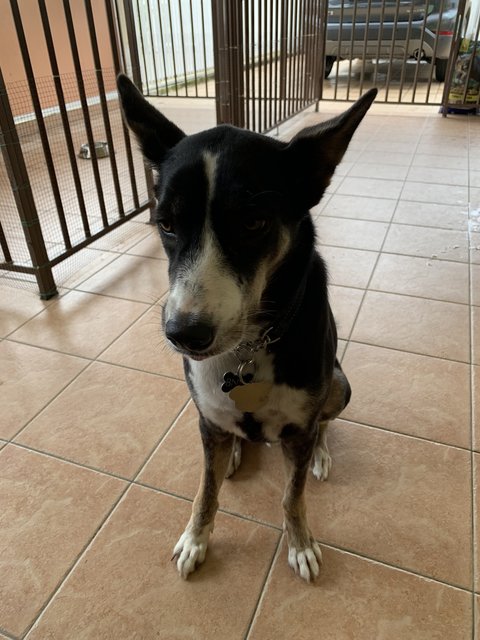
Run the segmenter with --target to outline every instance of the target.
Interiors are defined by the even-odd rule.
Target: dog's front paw
[[[305,581],[309,582],[314,579],[319,575],[320,567],[322,563],[322,555],[320,547],[316,541],[312,540],[310,546],[300,549],[290,546],[288,553],[288,563],[294,570],[296,574],[300,575]]]
[[[178,541],[174,549],[172,560],[177,559],[177,568],[182,578],[186,579],[190,573],[194,571],[198,565],[204,562],[207,549],[210,530],[208,527],[204,527],[202,531],[199,535],[195,535],[187,529],[182,535]]]
[[[327,481],[332,465],[332,459],[327,449],[319,447],[315,450],[313,460],[312,471],[314,475],[318,480],[323,481]]]

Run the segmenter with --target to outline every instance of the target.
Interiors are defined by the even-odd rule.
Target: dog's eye
[[[173,235],[174,233],[174,228],[172,223],[166,220],[162,220],[158,222],[160,227],[165,233]]]
[[[257,218],[259,219],[254,219],[246,220],[244,223],[244,227],[247,231],[251,232],[255,232],[263,230],[266,226],[266,220],[261,218]]]

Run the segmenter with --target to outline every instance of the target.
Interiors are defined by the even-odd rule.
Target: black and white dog
[[[163,313],[163,329],[172,346],[183,356],[187,382],[200,415],[200,427],[204,450],[204,471],[188,525],[174,549],[178,570],[184,578],[203,562],[218,505],[218,493],[224,477],[232,474],[240,463],[241,439],[282,445],[288,477],[283,502],[289,565],[307,581],[318,576],[322,553],[307,524],[304,488],[309,465],[318,479],[326,480],[331,464],[326,441],[326,425],[342,411],[350,399],[350,387],[336,357],[337,340],[335,323],[328,301],[326,268],[315,248],[315,231],[309,211],[321,198],[356,129],[377,94],[372,89],[341,116],[299,132],[289,144],[225,124],[189,137],[147,102],[124,74],[118,77],[118,88],[126,121],[137,137],[144,155],[158,173],[156,219],[169,261],[170,292]]]

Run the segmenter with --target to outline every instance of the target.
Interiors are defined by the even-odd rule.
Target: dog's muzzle
[[[167,338],[175,348],[184,353],[203,354],[212,344],[215,337],[215,331],[212,325],[195,317],[183,314],[167,321],[165,325],[165,333]]]

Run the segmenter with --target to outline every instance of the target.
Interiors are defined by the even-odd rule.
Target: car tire
[[[443,82],[445,81],[448,63],[448,59],[443,59],[435,58],[435,77],[438,82]]]
[[[325,58],[324,75],[324,79],[328,78],[332,70],[333,66],[336,61],[337,58],[334,56],[326,56]]]

